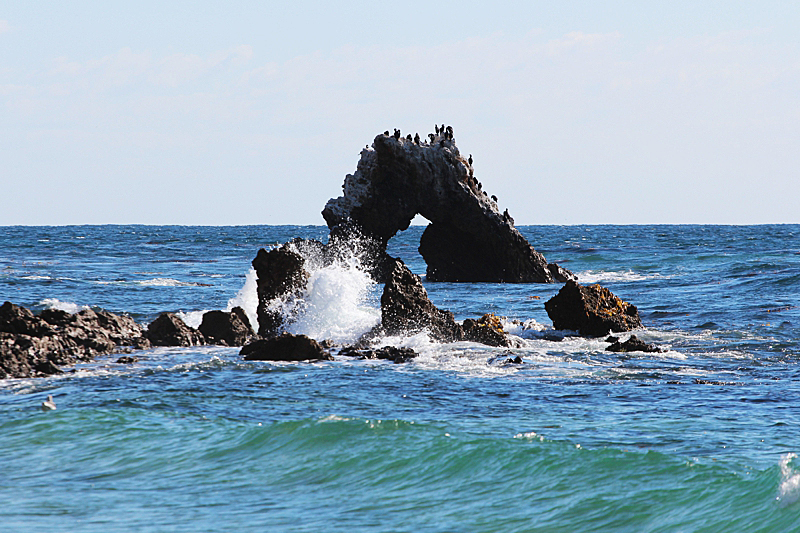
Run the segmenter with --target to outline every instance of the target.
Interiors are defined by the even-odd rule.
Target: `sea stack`
[[[500,282],[542,282],[565,281],[573,276],[564,269],[550,268],[547,262],[514,227],[511,216],[505,217],[469,177],[470,168],[452,138],[452,127],[443,125],[439,130],[447,139],[431,145],[402,142],[397,129],[394,137],[376,136],[373,143],[374,150],[364,151],[354,173],[346,176],[343,187],[344,195],[328,201],[322,213],[332,234],[342,232],[343,228],[354,227],[358,233],[375,240],[384,250],[390,238],[409,227],[411,220],[419,213],[431,222],[421,237],[419,252],[427,262],[427,281]]]

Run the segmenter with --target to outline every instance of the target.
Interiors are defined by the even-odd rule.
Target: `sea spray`
[[[350,343],[356,340],[380,321],[380,310],[374,296],[376,284],[368,274],[361,269],[361,265],[357,258],[351,257],[312,271],[304,294],[283,307],[284,316],[292,316],[297,317],[285,328],[291,333],[307,335],[318,340],[328,339],[338,343]]]
[[[254,330],[258,330],[257,308],[258,304],[257,287],[257,274],[255,269],[251,267],[247,273],[245,279],[245,283],[233,298],[229,299],[225,311],[230,312],[234,307],[239,306],[244,310]]]
[[[779,463],[781,474],[781,482],[779,486],[777,499],[783,506],[787,506],[797,502],[800,497],[800,471],[795,470],[792,465],[792,461],[797,458],[797,454],[793,453],[789,453],[782,456]]]
[[[90,307],[85,305],[81,305],[71,302],[67,302],[54,298],[45,298],[38,303],[38,305],[44,306],[45,309],[55,309],[67,312],[74,315],[80,311],[90,309]]]

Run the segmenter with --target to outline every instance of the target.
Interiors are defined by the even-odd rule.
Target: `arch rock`
[[[355,173],[346,175],[342,196],[328,201],[322,213],[333,238],[355,231],[374,240],[385,255],[386,243],[398,232],[408,228],[412,220],[418,213],[430,221],[421,238],[419,250],[427,265],[427,280],[432,281],[473,282],[564,282],[575,277],[570,272],[553,263],[549,265],[543,255],[535,250],[514,226],[514,221],[507,211],[501,214],[495,201],[484,191],[474,176],[471,163],[461,155],[452,135],[443,131],[428,142],[418,143],[406,138],[381,134],[375,137],[372,146],[363,149]]]

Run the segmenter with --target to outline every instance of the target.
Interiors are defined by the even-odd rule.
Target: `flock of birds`
[[[453,130],[452,126],[441,125],[435,124],[435,133],[429,133],[430,144],[434,143],[437,137],[441,137],[439,141],[440,146],[443,146],[445,141],[454,141]],[[473,179],[478,190],[485,196],[487,196],[486,192],[482,190],[482,185],[473,175],[474,170],[472,169],[473,161],[472,154],[469,154],[467,161],[468,163],[469,177]],[[406,137],[406,141],[412,141],[419,146],[422,140],[417,132],[413,137],[408,133]],[[395,128],[392,136],[399,141],[401,137],[401,133],[400,129]],[[509,221],[513,224],[513,220],[506,209],[503,214],[504,220]],[[490,197],[496,205],[498,200],[494,194]],[[387,129],[383,134],[389,138],[390,133]],[[364,148],[369,149],[369,144]]]

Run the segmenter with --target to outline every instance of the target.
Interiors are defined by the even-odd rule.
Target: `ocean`
[[[609,353],[603,339],[585,339],[554,331],[543,306],[561,284],[424,283],[433,302],[463,320],[491,312],[504,317],[506,330],[525,339],[524,349],[495,348],[469,343],[435,344],[425,334],[383,339],[382,343],[413,348],[421,355],[406,365],[336,356],[335,361],[312,363],[245,362],[234,347],[155,348],[137,353],[138,363],[116,364],[117,353],[75,367],[75,372],[46,378],[0,380],[0,531],[151,532],[782,532],[800,532],[800,326],[800,225],[728,226],[668,226],[523,226],[518,228],[538,251],[578,275],[581,284],[599,283],[638,307],[645,328],[635,335],[667,350],[663,353]],[[163,311],[175,311],[196,327],[203,311],[240,305],[255,314],[255,280],[249,264],[259,249],[300,237],[328,240],[325,226],[126,226],[0,227],[0,298],[35,310],[101,308],[148,323]],[[349,261],[314,271],[292,332],[349,343],[378,322],[381,289]],[[388,250],[424,277],[425,264],[416,251],[423,228],[414,226],[391,240]],[[43,413],[39,405],[51,393],[59,408]],[[506,364],[507,355],[522,356],[523,365]]]

